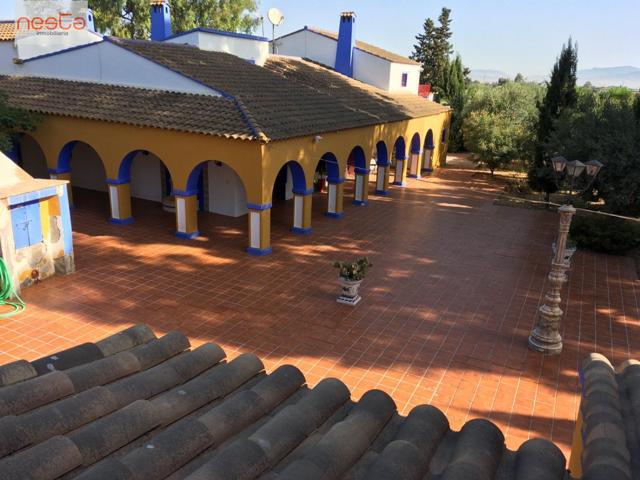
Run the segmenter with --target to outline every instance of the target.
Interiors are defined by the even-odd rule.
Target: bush
[[[575,217],[571,225],[570,234],[572,240],[576,243],[578,247],[611,254],[624,254],[636,248],[640,247],[640,223],[602,215],[595,216],[583,216]]]

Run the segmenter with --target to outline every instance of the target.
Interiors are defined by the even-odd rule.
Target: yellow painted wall
[[[352,149],[357,146],[362,147],[368,159],[372,159],[377,141],[385,141],[390,158],[395,141],[400,136],[404,137],[407,151],[414,133],[419,133],[422,147],[429,129],[433,130],[435,150],[433,157],[433,166],[437,167],[446,153],[446,146],[440,142],[443,127],[449,129],[450,112],[404,121],[325,133],[319,142],[314,142],[314,136],[307,136],[261,144],[255,141],[237,140],[211,136],[66,117],[47,116],[37,130],[31,134],[41,147],[50,168],[56,168],[59,152],[69,141],[81,141],[90,145],[102,160],[108,178],[118,179],[118,171],[123,158],[130,152],[136,150],[147,150],[160,158],[169,170],[176,190],[185,190],[189,173],[203,161],[221,161],[234,170],[243,182],[247,195],[247,202],[256,204],[269,203],[277,174],[284,164],[292,160],[299,162],[303,167],[308,188],[312,188],[314,173],[318,162],[324,153],[331,152],[337,157],[342,173],[346,170],[347,158]]]

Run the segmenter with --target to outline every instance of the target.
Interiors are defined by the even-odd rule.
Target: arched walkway
[[[85,206],[94,205],[98,208],[102,209],[105,202],[103,195],[98,195],[94,192],[107,193],[107,179],[105,166],[97,151],[90,145],[81,141],[74,140],[65,144],[59,152],[55,168],[49,169],[50,177],[70,181],[69,200],[75,206],[81,208]]]
[[[399,186],[406,186],[406,146],[404,138],[401,136],[396,139],[394,146],[394,154],[393,163],[395,164],[394,179],[393,184]]]
[[[119,166],[117,179],[107,179],[109,188],[111,211],[111,223],[126,224],[132,222],[134,208],[137,215],[154,204],[161,205],[164,210],[171,213],[175,210],[175,201],[173,195],[173,189],[170,171],[158,156],[146,150],[133,150],[124,156]],[[136,200],[132,209],[132,198]]]
[[[354,197],[353,204],[363,206],[368,204],[369,177],[370,171],[366,155],[362,147],[356,145],[349,154],[347,165],[348,164],[347,170],[349,174],[349,165],[352,165],[354,177]]]
[[[9,157],[28,173],[35,178],[40,178],[49,179],[49,170],[44,152],[35,138],[26,133],[22,133],[14,140],[12,150],[8,154]]]
[[[408,176],[412,178],[420,178],[420,170],[421,146],[420,135],[416,132],[413,136],[411,141],[410,148],[410,154],[408,168]]]
[[[326,194],[327,208],[325,212],[326,216],[334,218],[341,218],[344,216],[343,209],[343,191],[345,178],[340,175],[340,169],[337,157],[331,151],[323,154],[318,163],[315,170],[316,174],[314,181],[314,189],[317,196]]]
[[[425,172],[432,172],[433,170],[432,162],[433,158],[433,154],[435,147],[433,141],[433,132],[430,128],[426,135],[423,149],[422,164],[421,170]]]
[[[310,234],[312,230],[311,227],[311,216],[312,196],[314,192],[313,188],[308,189],[304,170],[299,162],[292,160],[282,166],[277,176],[272,189],[272,205],[280,207],[284,203],[293,198],[293,226],[290,231],[299,234]]]
[[[389,178],[390,164],[387,146],[384,141],[379,141],[376,145],[376,163],[377,167],[376,176],[376,188],[375,193],[378,195],[388,195],[389,189]]]

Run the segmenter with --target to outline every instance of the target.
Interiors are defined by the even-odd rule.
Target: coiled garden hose
[[[24,311],[26,307],[24,302],[17,293],[14,288],[12,280],[9,273],[8,268],[3,258],[0,256],[0,318],[6,318],[15,315]],[[4,306],[12,307],[10,311],[5,312]],[[15,301],[9,301],[14,297]]]

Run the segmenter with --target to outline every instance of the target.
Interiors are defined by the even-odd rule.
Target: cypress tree
[[[436,80],[436,68],[434,41],[436,28],[432,19],[428,18],[424,21],[423,29],[423,33],[416,35],[417,42],[414,46],[414,51],[411,56],[412,59],[418,62],[422,65],[422,69],[420,79],[420,83],[425,83],[434,85]]]

